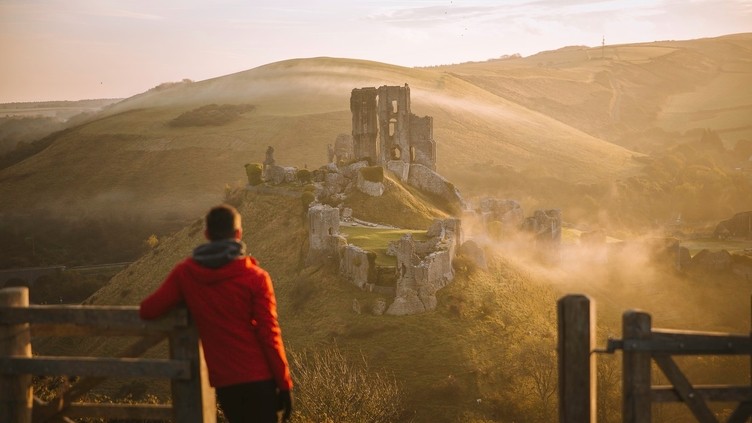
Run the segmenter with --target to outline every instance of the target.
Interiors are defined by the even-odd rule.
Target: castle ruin
[[[410,165],[415,163],[436,171],[436,144],[433,138],[433,120],[431,116],[420,117],[413,114],[410,109],[410,88],[406,83],[404,87],[396,86],[366,87],[352,90],[350,104],[352,115],[352,131],[355,159],[369,159],[371,164],[384,166],[399,176],[404,181],[408,179]]]
[[[431,117],[419,117],[410,112],[410,86],[366,87],[352,90],[350,104],[352,115],[352,135],[340,134],[333,145],[327,145],[327,165],[313,171],[307,183],[313,188],[313,202],[307,206],[309,241],[307,259],[308,264],[328,262],[337,265],[341,276],[360,289],[383,295],[372,309],[375,314],[403,315],[419,313],[436,309],[436,292],[454,280],[453,261],[459,252],[479,268],[487,268],[484,249],[473,240],[464,242],[461,220],[453,218],[435,220],[429,229],[417,239],[409,234],[389,243],[385,255],[394,257],[395,264],[376,260],[376,253],[348,243],[347,239],[340,231],[340,221],[356,225],[377,226],[368,222],[357,221],[352,215],[352,209],[345,207],[345,201],[357,191],[373,197],[380,197],[386,192],[385,171],[395,174],[399,181],[444,200],[449,205],[459,205],[466,217],[479,220],[487,234],[493,227],[494,235],[516,237],[521,233],[527,233],[533,246],[547,262],[557,263],[561,236],[561,212],[557,210],[537,210],[533,216],[525,218],[520,204],[515,201],[490,198],[483,199],[478,210],[469,210],[455,186],[436,172],[436,144],[433,138],[433,121]],[[263,169],[263,181],[272,185],[297,182],[297,168],[276,166],[272,147],[268,147]],[[361,310],[359,303],[354,309]]]

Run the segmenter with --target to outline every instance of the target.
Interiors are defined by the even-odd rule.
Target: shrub
[[[367,167],[364,167],[360,169],[361,174],[363,175],[364,179],[371,182],[380,183],[384,181],[384,176],[383,167],[379,166],[371,166]]]
[[[301,201],[304,214],[305,213],[307,212],[310,205],[315,199],[315,195],[314,193],[309,191],[304,191],[301,196]]]
[[[336,346],[325,349],[309,352],[298,353],[292,350],[288,351],[293,377],[296,382],[295,393],[296,398],[295,421],[308,422],[355,422],[374,423],[399,421],[403,410],[401,401],[402,393],[395,379],[385,373],[371,371],[364,357],[357,361],[348,360]]]
[[[248,177],[248,182],[251,186],[255,186],[259,185],[263,182],[262,177],[262,168],[261,164],[255,163],[249,163],[244,166],[246,171],[247,179]]]
[[[227,104],[223,105],[209,104],[183,113],[169,122],[169,126],[179,127],[216,126],[220,126],[236,120],[242,114],[255,110],[255,106],[247,104],[235,105]]]
[[[297,171],[296,175],[297,179],[302,183],[300,184],[307,184],[311,182],[312,176],[311,172],[309,170],[305,169],[301,169]]]

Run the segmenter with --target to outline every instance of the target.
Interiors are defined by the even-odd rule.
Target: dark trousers
[[[276,383],[272,380],[252,382],[216,388],[217,398],[225,416],[230,423],[278,423],[277,408],[277,400]]]

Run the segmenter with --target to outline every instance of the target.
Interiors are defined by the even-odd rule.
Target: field
[[[369,251],[376,253],[376,264],[380,266],[396,266],[396,257],[387,255],[387,247],[390,242],[399,240],[404,234],[411,234],[413,238],[419,241],[426,241],[426,231],[395,229],[375,228],[360,226],[341,226],[340,231],[346,237],[348,244],[352,244]]]

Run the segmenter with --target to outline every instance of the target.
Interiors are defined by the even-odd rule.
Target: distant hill
[[[665,41],[597,47],[570,47],[526,57],[440,67],[439,69],[531,109],[538,111],[597,137],[631,148],[637,147],[648,148],[648,144],[668,137],[659,131],[682,133],[695,128],[715,130],[731,147],[739,140],[752,140],[752,100],[752,34],[736,34],[716,38],[682,41]]]

